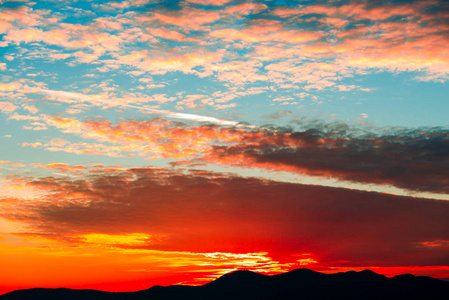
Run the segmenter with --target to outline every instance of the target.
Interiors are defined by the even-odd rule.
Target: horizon
[[[202,284],[198,284],[194,285],[190,284],[180,284],[183,286],[203,286],[214,281],[223,277],[227,277],[226,275],[234,274],[240,272],[248,272],[267,276],[271,277],[273,276],[280,275],[300,270],[306,270],[325,275],[332,275],[343,274],[352,272],[361,273],[368,271],[378,275],[382,275],[386,278],[390,279],[397,276],[406,275],[411,275],[408,273],[404,273],[396,275],[386,276],[375,272],[369,269],[366,269],[357,271],[351,270],[336,272],[320,272],[307,268],[299,268],[279,273],[271,274],[266,274],[253,271],[246,269],[235,270],[220,276]],[[115,292],[119,293],[136,292],[147,290],[152,288],[162,286],[160,285],[153,285],[141,290],[107,290],[109,291],[94,289],[86,289],[89,290],[96,291]],[[32,289],[58,289],[81,290],[87,290],[84,288],[67,288],[60,286],[62,287],[43,288],[39,287],[29,288]],[[449,282],[449,278],[437,278],[443,281]],[[172,285],[166,285],[161,287],[179,286],[176,284]],[[0,296],[5,294],[10,292],[2,293],[1,292]],[[423,276],[415,276],[419,278]],[[18,291],[17,289],[12,291]]]
[[[449,280],[449,52],[449,4],[442,0],[320,1],[298,0],[186,0],[56,1],[0,0],[0,266],[0,295],[15,289],[45,287],[139,290],[146,285],[202,284],[239,268],[271,275],[299,268],[328,272],[369,269],[389,277],[403,273]]]

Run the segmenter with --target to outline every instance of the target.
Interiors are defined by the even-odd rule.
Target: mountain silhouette
[[[14,291],[0,296],[0,300],[54,300],[58,299],[71,300],[79,299],[86,300],[170,300],[174,299],[193,300],[206,300],[210,299],[219,300],[229,299],[236,300],[324,300],[328,299],[361,300],[416,300],[449,299],[449,282],[442,281],[431,277],[417,276],[406,274],[389,278],[369,270],[359,272],[351,271],[333,274],[325,274],[306,269],[297,269],[289,272],[270,276],[248,271],[237,271],[229,273],[213,281],[202,286],[189,286],[177,285],[164,287],[158,286],[136,292],[107,292],[92,290],[75,290],[62,288],[56,289],[45,289],[39,288]]]

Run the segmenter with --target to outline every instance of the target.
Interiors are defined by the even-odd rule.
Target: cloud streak
[[[153,114],[160,115],[170,118],[181,119],[185,120],[201,122],[205,122],[227,126],[231,126],[247,128],[259,128],[251,125],[242,124],[238,122],[220,119],[213,117],[205,116],[194,114],[182,113],[174,112],[166,110],[159,110],[150,108],[143,106],[139,106],[118,101],[101,99],[101,96],[96,96],[92,97],[88,95],[77,93],[62,91],[58,91],[42,89],[41,92],[52,96],[61,97],[65,97],[71,99],[75,99],[80,100],[84,102],[89,102],[93,104],[99,103],[109,105],[132,108],[141,110],[149,112]]]

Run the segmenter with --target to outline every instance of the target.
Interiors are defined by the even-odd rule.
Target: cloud
[[[223,5],[227,4],[233,0],[186,0],[186,2],[195,4],[206,5],[215,5],[213,6]]]
[[[30,120],[35,121],[40,120],[40,117],[36,116],[24,115],[20,115],[16,113],[10,115],[8,119],[19,120]]]
[[[20,89],[22,87],[21,83],[17,82],[12,82],[10,83],[1,83],[0,86],[0,91],[7,91],[5,92],[14,91]]]
[[[17,106],[10,102],[5,101],[1,101],[3,102],[0,102],[0,111],[4,112],[5,113],[10,113],[14,111],[19,108]]]
[[[53,17],[48,17],[49,10],[34,10],[31,8],[24,5],[15,7],[2,9],[0,12],[0,31],[2,34],[6,32],[16,24],[20,26],[35,26],[44,25],[56,21],[57,19]]]
[[[305,8],[303,13],[320,13],[332,16],[342,16],[351,18],[357,20],[373,20],[377,21],[382,20],[386,20],[395,17],[411,16],[419,18],[425,18],[429,11],[426,11],[426,9],[438,3],[436,1],[415,1],[412,3],[405,3],[390,1],[382,2],[371,4],[368,2],[351,1],[353,2],[345,5],[330,7],[326,7],[318,5],[312,6]]]
[[[352,69],[368,69],[372,68],[383,69],[390,71],[419,71],[431,74],[439,78],[446,78],[448,71],[448,56],[442,51],[447,45],[447,39],[441,38],[444,33],[446,26],[436,25],[442,23],[442,18],[434,13],[434,5],[438,5],[436,1],[417,1],[405,4],[389,2],[372,3],[356,1],[344,5],[328,3],[324,4],[308,5],[297,8],[279,8],[273,11],[273,14],[286,20],[296,20],[300,17],[318,14],[317,21],[331,28],[331,32],[335,32],[338,39],[333,43],[327,45],[336,59],[335,64],[346,66]],[[370,26],[363,23],[369,20]]]
[[[78,154],[83,154],[104,156],[115,157],[131,157],[136,155],[129,152],[134,152],[137,150],[129,146],[115,146],[96,143],[80,142],[75,143],[71,142],[61,139],[52,139],[51,141],[42,145],[43,149],[53,152],[64,152]],[[34,143],[23,146],[33,146],[37,144],[35,143]],[[61,142],[63,143],[61,146]]]
[[[397,196],[344,189],[286,183],[197,171],[189,174],[158,168],[135,168],[116,173],[96,173],[84,179],[71,180],[53,177],[21,179],[26,187],[39,193],[36,200],[2,202],[2,217],[26,223],[30,233],[77,244],[86,242],[86,235],[97,234],[106,238],[129,233],[139,233],[149,236],[164,236],[153,243],[144,241],[127,245],[128,248],[164,251],[245,253],[264,250],[274,259],[282,262],[292,262],[292,255],[299,253],[311,253],[313,259],[324,266],[356,266],[447,265],[446,247],[427,247],[449,239],[447,228],[448,224],[449,202]]]
[[[151,28],[147,30],[153,35],[161,38],[173,40],[182,42],[187,41],[194,41],[194,40],[188,38],[184,35],[176,31],[173,31],[162,28]]]
[[[162,23],[174,25],[185,29],[186,30],[201,30],[203,25],[209,24],[215,22],[219,20],[221,16],[218,12],[199,9],[191,8],[187,8],[180,11],[173,13],[168,12],[162,13],[154,13],[152,17]]]
[[[45,149],[55,151],[73,151],[70,149],[77,149],[75,153],[80,153],[81,149],[102,149],[102,151],[92,152],[85,153],[104,155],[108,153],[119,155],[119,153],[130,155],[130,153],[152,159],[161,157],[168,158],[196,157],[209,149],[209,143],[214,140],[223,142],[228,141],[233,141],[240,132],[236,129],[224,127],[220,129],[213,125],[194,126],[190,127],[177,122],[160,119],[139,122],[135,121],[123,122],[115,125],[109,121],[105,120],[98,121],[96,120],[81,122],[75,119],[63,118],[48,118],[46,121],[48,125],[53,126],[61,130],[65,133],[72,133],[87,138],[94,139],[98,141],[114,144],[114,146],[110,146],[102,144],[78,143],[73,144],[67,141],[54,143],[51,142],[44,145]]]
[[[265,26],[261,25],[254,25],[240,30],[232,29],[228,29],[218,30],[211,33],[211,36],[229,41],[238,40],[242,40],[246,42],[254,43],[267,42],[267,41],[274,42],[285,42],[294,44],[307,42],[319,39],[323,35],[317,32],[311,32],[296,30],[286,30],[280,25]]]
[[[35,148],[43,145],[41,144],[43,143],[37,142],[31,143],[25,142],[23,144],[22,142],[22,147],[27,147],[27,146]]]
[[[269,170],[282,170],[316,176],[334,178],[353,182],[390,185],[412,191],[422,191],[440,193],[449,193],[449,186],[446,181],[446,166],[441,159],[446,154],[444,150],[449,142],[447,131],[442,129],[393,130],[382,134],[376,134],[372,133],[365,136],[352,135],[349,128],[343,125],[332,128],[311,128],[303,131],[291,132],[247,133],[240,139],[240,143],[232,145],[215,145],[210,155],[205,155],[204,159],[209,163],[219,162],[226,164],[265,168]]]
[[[25,165],[24,164],[9,162],[11,161],[0,161],[0,165],[8,165],[12,167],[25,167]]]
[[[43,130],[47,130],[48,128],[45,123],[37,122],[33,122],[29,124],[32,126],[23,126],[23,129],[30,130],[38,131]]]
[[[86,167],[81,165],[73,166],[70,165],[65,163],[54,163],[43,165],[45,164],[37,163],[33,163],[29,165],[35,168],[37,168],[52,169],[61,172],[78,173],[86,170],[87,168]]]
[[[177,53],[153,52],[151,56],[145,51],[139,52],[137,56],[125,56],[117,55],[117,60],[120,64],[131,65],[137,68],[155,75],[163,75],[169,72],[179,71],[188,74],[195,74],[202,77],[213,75],[209,71],[211,65],[222,60],[223,52],[222,50],[214,51],[216,50],[211,51],[200,49],[191,49],[193,50],[181,54]],[[202,71],[197,69],[199,68],[205,69]]]
[[[64,145],[56,145],[51,141],[43,145],[46,150],[101,155],[111,155],[115,157],[137,155],[150,159],[165,158],[188,160],[192,163],[208,163],[247,168],[260,168],[273,171],[282,171],[324,178],[330,178],[354,183],[392,186],[407,191],[440,193],[444,194],[449,192],[449,186],[446,181],[448,165],[441,158],[447,154],[444,149],[448,148],[449,138],[448,131],[441,128],[400,129],[374,129],[357,130],[343,123],[333,124],[309,124],[301,131],[281,129],[264,129],[260,127],[195,115],[170,112],[163,112],[166,116],[179,119],[208,122],[213,124],[195,126],[179,122],[162,119],[155,119],[147,121],[123,121],[116,124],[106,120],[79,121],[73,118],[45,118],[46,125],[55,127],[66,133],[76,134],[86,139],[92,139],[104,144],[86,142],[80,143],[72,143],[66,140]],[[279,101],[290,102],[286,98],[278,98]]]
[[[444,149],[448,148],[449,135],[446,130],[439,128],[405,129],[393,129],[376,132],[375,128],[367,132],[359,131],[345,124],[311,125],[302,131],[293,131],[266,129],[250,125],[238,125],[229,128],[212,125],[193,126],[163,119],[137,122],[136,121],[122,122],[116,125],[109,121],[101,121],[95,120],[83,122],[67,118],[47,118],[46,123],[68,133],[73,133],[83,137],[120,145],[115,147],[116,151],[135,152],[148,157],[185,158],[203,162],[250,168],[285,171],[326,178],[330,178],[357,183],[387,185],[411,191],[422,192],[449,193],[449,186],[445,180],[447,166],[442,158],[446,153]],[[206,121],[226,125],[236,125],[224,123],[221,119],[214,122],[207,116],[203,119],[196,115],[170,113],[166,116],[198,121]]]
[[[220,119],[213,117],[204,116],[200,115],[174,112],[166,110],[162,110],[152,109],[144,106],[140,106],[129,104],[122,102],[118,98],[118,101],[113,99],[109,100],[105,99],[102,99],[103,95],[97,95],[91,96],[78,93],[42,89],[41,92],[54,96],[58,97],[62,97],[66,99],[75,99],[88,102],[95,104],[97,103],[117,106],[121,106],[125,107],[134,108],[152,113],[158,115],[160,115],[171,118],[195,121],[202,122],[207,122],[227,126],[232,126],[241,127],[252,128],[255,127],[250,125],[240,124],[239,122]],[[164,96],[159,95],[155,95],[155,101],[160,101],[162,98],[164,102],[172,100],[171,99]]]
[[[269,82],[281,86],[288,85],[320,90],[332,88],[341,80],[352,76],[354,72],[382,70],[393,72],[419,72],[414,79],[428,81],[446,81],[449,73],[449,59],[445,50],[449,45],[444,36],[449,25],[444,20],[448,11],[439,1],[416,1],[409,3],[352,1],[346,4],[330,2],[316,4],[284,6],[254,2],[234,5],[229,1],[210,1],[197,0],[171,7],[156,5],[153,11],[137,12],[97,18],[87,25],[63,23],[48,11],[25,8],[4,15],[5,41],[17,44],[39,42],[43,47],[56,45],[63,48],[62,53],[52,51],[47,58],[68,60],[70,64],[81,63],[96,63],[100,72],[107,72],[129,66],[136,69],[128,72],[148,72],[157,76],[178,71],[200,77],[216,76],[220,80],[236,85],[248,84],[257,81]],[[129,9],[149,3],[125,1],[120,3],[111,2],[105,5],[111,9]],[[227,66],[238,65],[242,58],[239,49],[245,48],[245,61],[251,62],[253,68],[240,68],[233,71],[222,69]],[[326,73],[320,68],[320,63],[329,65],[333,69]],[[183,42],[183,47],[175,47],[171,41]],[[319,64],[309,64],[310,59]],[[142,48],[142,43],[149,46]]]

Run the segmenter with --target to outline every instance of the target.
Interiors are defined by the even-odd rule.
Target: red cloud
[[[448,225],[449,202],[405,197],[343,189],[278,182],[203,172],[184,174],[164,169],[150,168],[141,168],[112,173],[97,173],[82,180],[70,180],[50,177],[37,179],[23,178],[27,186],[41,192],[35,201],[9,201],[0,205],[8,207],[0,214],[4,218],[24,222],[33,235],[40,235],[78,244],[83,244],[82,236],[93,233],[117,235],[135,232],[163,238],[147,243],[142,241],[126,247],[166,251],[221,252],[243,253],[267,251],[272,258],[285,263],[296,261],[295,254],[300,253],[312,253],[312,257],[323,266],[360,266],[447,265],[447,247],[427,247],[449,240]]]

